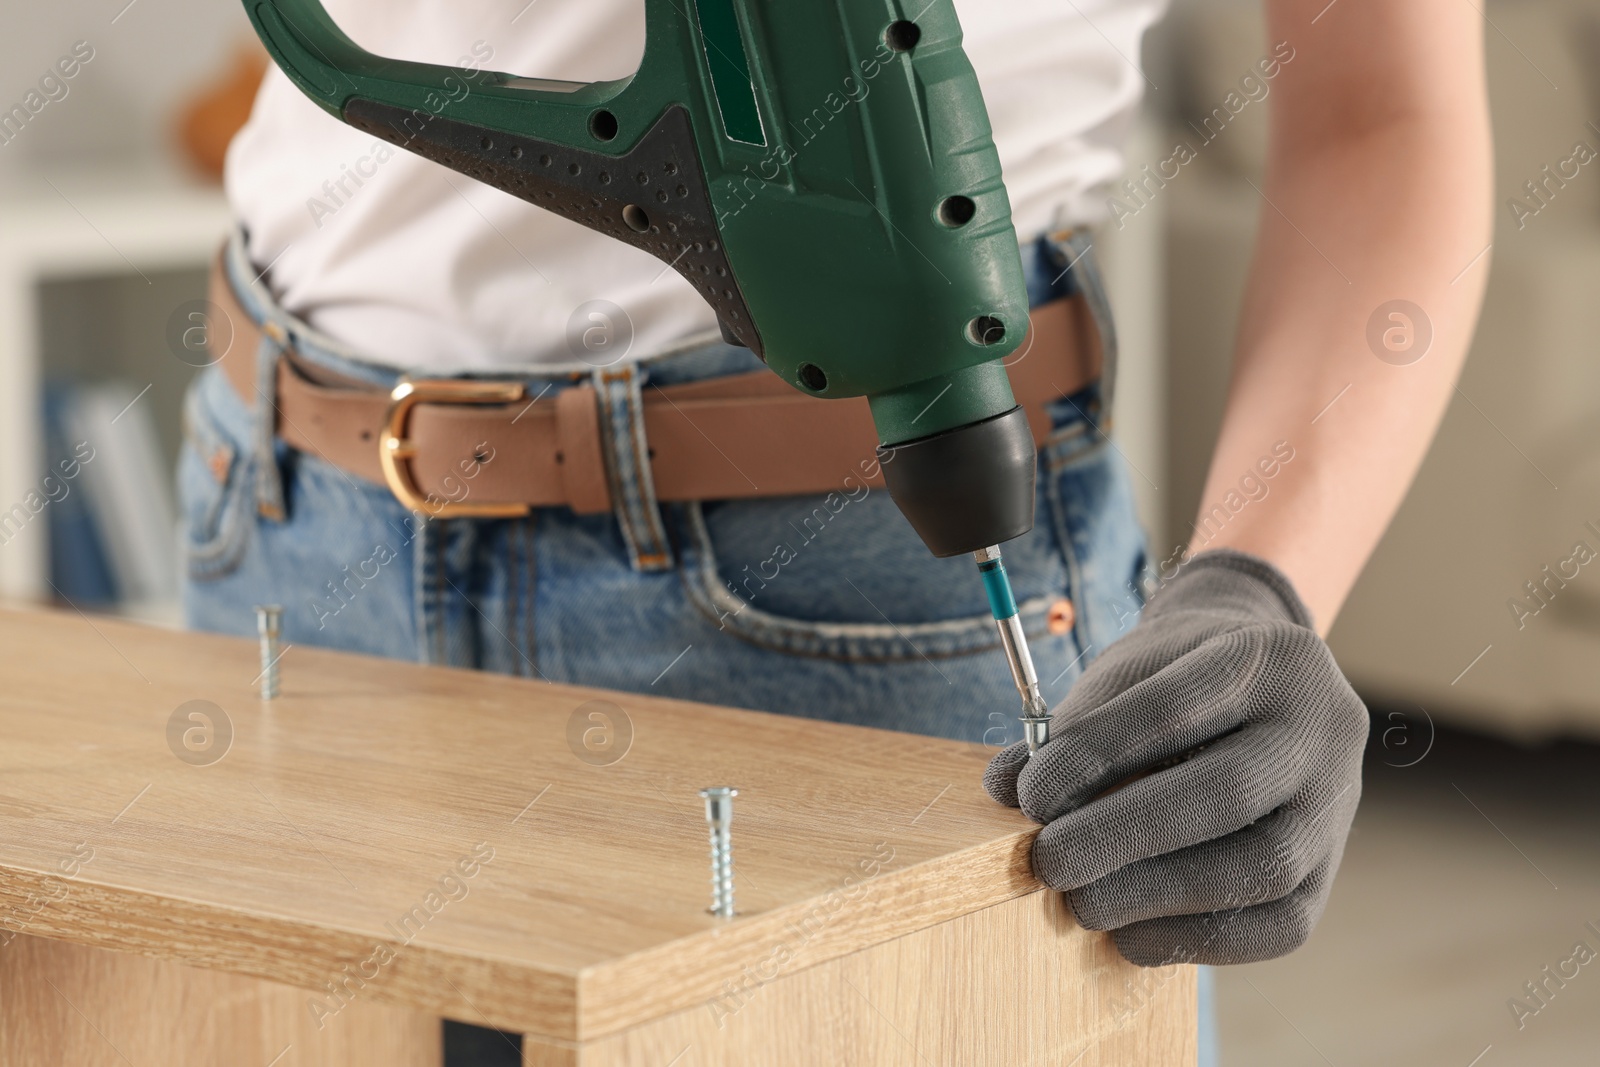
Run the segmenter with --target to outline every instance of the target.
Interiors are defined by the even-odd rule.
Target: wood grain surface
[[[306,991],[280,984],[67,943],[19,935],[0,950],[0,1063],[8,1067],[155,1067],[441,1067],[442,1049],[439,1019],[373,1002],[355,1003],[332,1019],[315,1020],[305,1009]]]
[[[1037,892],[804,969],[779,963],[779,946],[711,1001],[575,1047],[525,1038],[524,1067],[838,1067],[845,1064],[896,1067],[1193,1067],[1198,1049],[1195,969],[1186,965],[1144,970],[1124,962],[1108,939],[1077,927],[1059,893]]]
[[[985,797],[978,782],[989,751],[943,740],[291,647],[282,659],[283,695],[268,706],[257,699],[255,642],[171,632],[63,612],[0,612],[0,941],[21,933],[184,961],[317,991],[325,1017],[371,999],[571,1043],[616,1033],[710,1001],[781,941],[792,945],[797,969],[839,958],[1037,890],[1026,863],[1034,826]],[[740,917],[711,917],[702,786],[738,786],[733,838]],[[596,709],[631,727],[631,748],[607,765],[578,741]],[[210,701],[211,735],[188,717]]]

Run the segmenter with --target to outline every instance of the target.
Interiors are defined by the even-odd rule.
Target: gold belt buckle
[[[403,379],[393,388],[378,443],[380,462],[388,488],[398,500],[412,510],[437,518],[468,517],[499,518],[519,517],[530,513],[531,507],[524,503],[477,503],[429,500],[415,482],[410,466],[416,447],[405,435],[412,409],[420,403],[462,405],[515,403],[525,396],[525,386],[519,382],[492,382],[463,379]]]

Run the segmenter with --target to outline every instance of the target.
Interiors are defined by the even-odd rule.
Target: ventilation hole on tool
[[[984,315],[974,318],[967,325],[966,330],[969,340],[981,346],[989,346],[1000,343],[1005,338],[1005,327],[1002,321],[996,317]]]
[[[807,389],[814,392],[823,392],[827,387],[827,378],[822,369],[811,363],[803,363],[798,369],[797,373],[800,384]]]
[[[510,158],[517,160],[521,158],[523,154],[523,149],[519,146],[513,146],[509,152]]]
[[[635,232],[642,233],[649,231],[651,225],[647,214],[640,206],[633,204],[627,204],[622,211],[622,218],[625,224]]]
[[[945,198],[941,203],[938,210],[938,218],[946,227],[957,228],[964,226],[974,217],[976,209],[974,201],[965,196],[957,195]]]
[[[602,108],[591,115],[589,121],[589,130],[594,137],[601,141],[609,141],[616,137],[619,127],[618,120],[614,114]]]
[[[483,137],[480,143],[483,150],[487,151],[493,149],[494,144],[492,139],[488,137]]]
[[[917,23],[907,20],[897,20],[887,27],[884,34],[884,42],[893,52],[907,52],[914,48],[920,39],[921,31]]]

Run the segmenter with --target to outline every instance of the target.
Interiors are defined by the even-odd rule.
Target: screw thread
[[[731,843],[732,798],[737,795],[737,790],[724,786],[701,789],[700,794],[706,803],[706,814],[710,839],[712,900],[710,911],[720,917],[732,917],[735,913]]]
[[[712,902],[711,911],[718,916],[731,917],[735,912],[733,874],[731,855],[731,835],[727,826],[712,826],[710,831]]]

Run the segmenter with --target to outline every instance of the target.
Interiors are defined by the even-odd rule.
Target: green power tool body
[[[378,57],[354,44],[316,0],[244,0],[252,24],[277,64],[312,100],[346,123],[656,256],[682,274],[715,310],[727,341],[748,347],[794,387],[821,398],[868,397],[889,493],[935,556],[977,552],[1026,532],[1033,524],[1035,452],[1026,417],[1015,403],[1003,363],[1027,332],[1028,304],[1018,242],[984,103],[951,0],[921,0],[910,18],[898,0],[645,0],[646,45],[638,71],[629,78],[595,83],[559,82]]]

